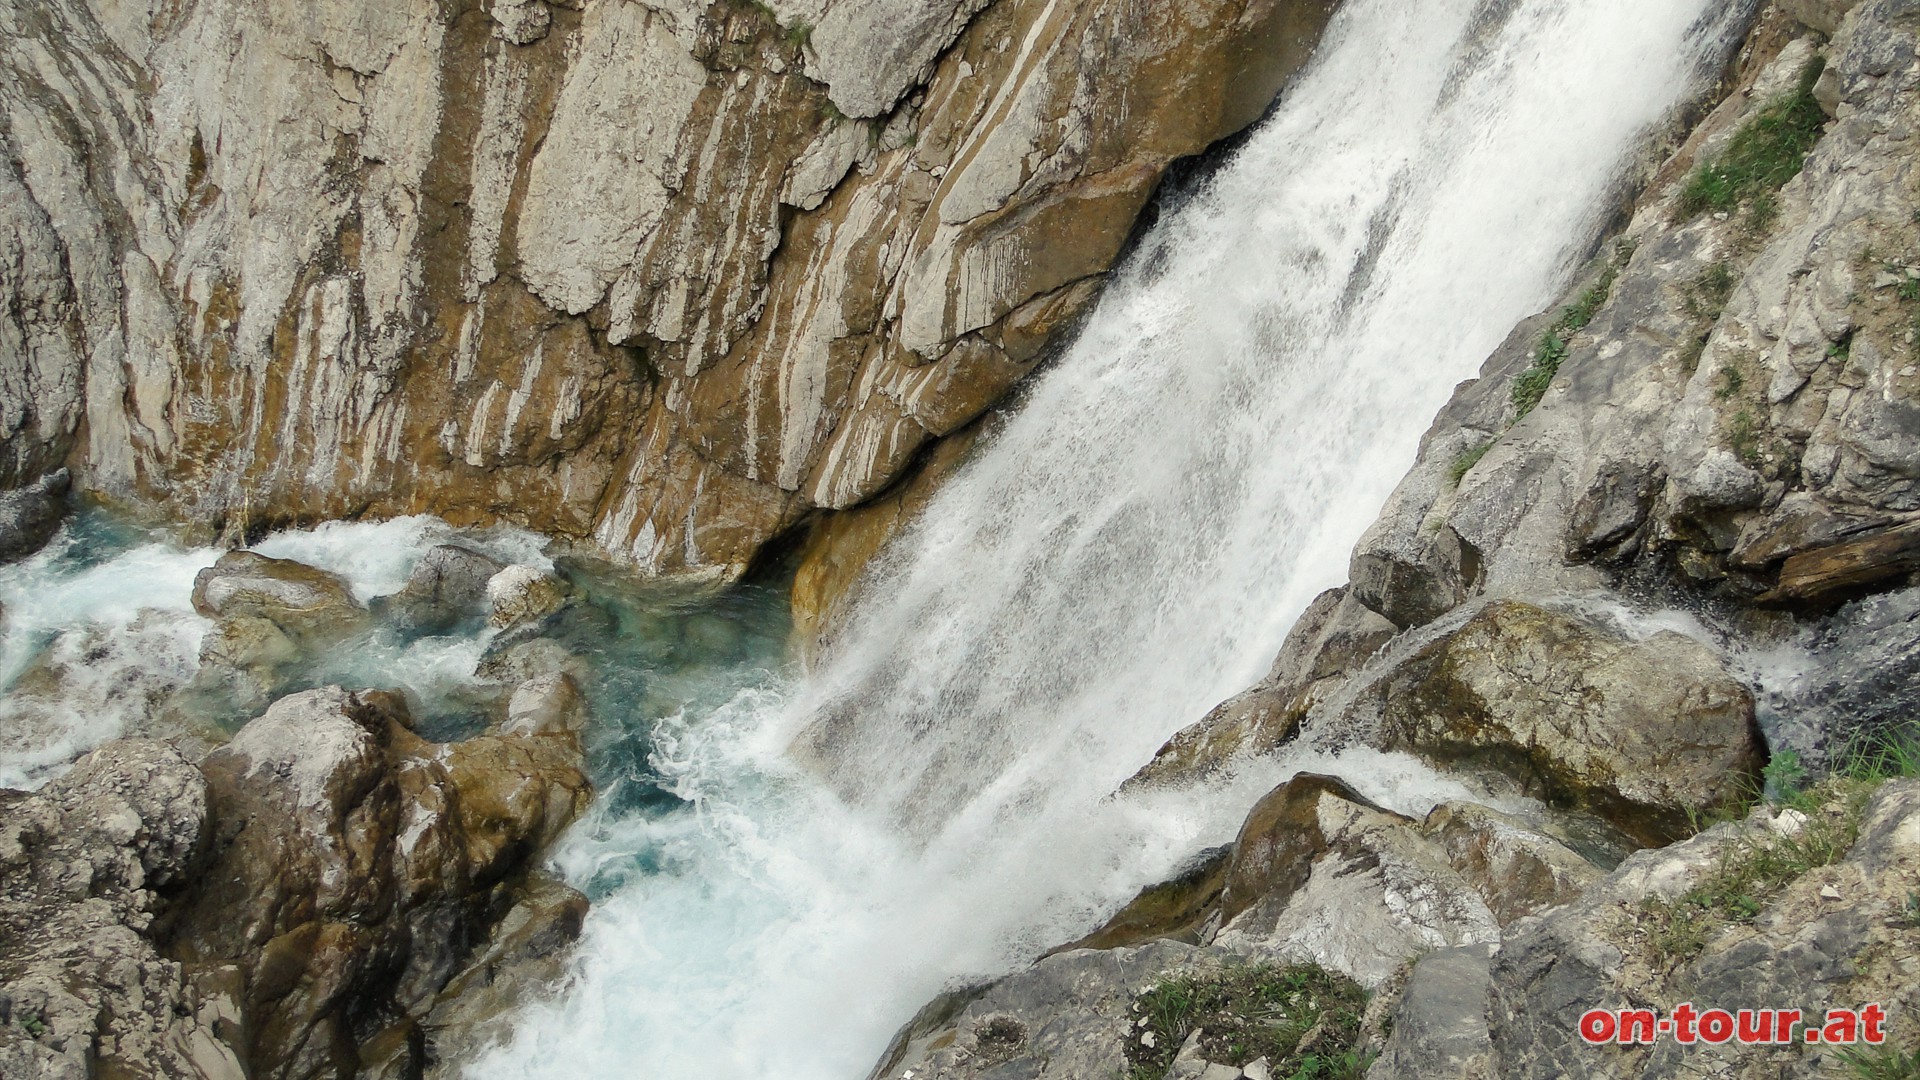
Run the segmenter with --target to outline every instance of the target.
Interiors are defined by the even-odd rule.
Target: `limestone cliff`
[[[655,572],[728,575],[811,510],[859,504],[907,472],[921,446],[966,426],[1038,362],[1052,337],[1091,300],[1167,166],[1255,120],[1312,50],[1333,0],[956,0],[796,0],[775,5],[622,0],[192,0],[186,3],[7,0],[0,15],[0,486],[15,487],[68,464],[80,490],[240,534],[290,520],[432,511],[459,522],[507,518]]]

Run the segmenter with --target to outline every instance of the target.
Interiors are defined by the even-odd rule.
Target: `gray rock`
[[[493,626],[508,629],[537,622],[559,611],[568,601],[570,594],[566,583],[555,574],[533,566],[513,565],[502,569],[490,577],[485,586],[485,594],[489,609],[488,619]]]
[[[67,512],[66,496],[70,486],[69,472],[62,468],[20,488],[0,494],[0,564],[17,561],[39,551],[57,531]]]
[[[464,547],[449,544],[432,547],[415,566],[402,590],[378,602],[378,612],[404,631],[422,633],[446,632],[464,620],[484,618],[490,613],[487,583],[505,567],[494,559]]]
[[[420,1018],[494,924],[494,888],[529,870],[533,858],[585,804],[588,791],[576,736],[496,734],[443,747],[413,736],[402,701],[395,695],[328,687],[283,698],[204,761],[215,840],[209,868],[186,883],[164,939],[168,953],[198,965],[230,966],[244,975],[245,1058],[254,1077],[351,1076],[362,1060],[354,1035],[356,1019],[375,1012]],[[413,1038],[401,1030],[382,1041],[375,1066],[405,1069]]]
[[[241,1080],[245,1076],[236,997],[214,979],[199,979],[155,947],[147,932],[163,909],[160,891],[177,889],[200,872],[208,846],[209,804],[206,782],[189,761],[166,743],[127,739],[100,748],[37,793],[0,792],[0,1073],[23,1080],[88,1080],[94,1076],[193,1077],[203,1080]]]
[[[1718,654],[1690,638],[1664,631],[1641,643],[1582,619],[1509,600],[1488,604],[1465,623],[1404,660],[1374,689],[1381,713],[1381,745],[1416,752],[1440,764],[1509,775],[1527,792],[1557,806],[1581,808],[1605,818],[1643,843],[1660,844],[1688,832],[1689,813],[1744,797],[1766,757],[1749,691],[1727,672]]]
[[[1395,1009],[1392,1033],[1366,1076],[1371,1080],[1494,1080],[1491,1040],[1486,1015],[1490,962],[1495,946],[1482,944],[1437,950],[1419,959]]]

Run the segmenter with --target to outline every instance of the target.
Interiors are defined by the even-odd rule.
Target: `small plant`
[[[1493,447],[1494,442],[1490,441],[1467,450],[1456,457],[1449,467],[1448,474],[1450,482],[1453,486],[1458,487],[1465,475],[1475,467]]]
[[[1868,796],[1875,785],[1846,777],[1833,777],[1806,791],[1796,787],[1803,774],[1796,757],[1780,768],[1769,767],[1768,786],[1782,786],[1793,794],[1775,801],[1807,815],[1797,832],[1746,838],[1731,842],[1713,873],[1673,901],[1661,898],[1644,901],[1633,923],[1653,954],[1677,963],[1697,956],[1725,927],[1753,921],[1771,898],[1811,871],[1841,860],[1857,838]]]
[[[1877,784],[1886,780],[1920,778],[1920,731],[1912,728],[1899,728],[1857,737],[1849,742],[1840,753],[1834,771],[1836,776],[1867,784]]]
[[[1897,295],[1900,300],[1910,302],[1920,300],[1920,278],[1909,276],[1902,281],[1897,290]]]
[[[1896,1046],[1884,1045],[1870,1047],[1844,1046],[1836,1050],[1836,1056],[1853,1077],[1863,1080],[1920,1080],[1920,1048],[1904,1051]]]
[[[783,36],[784,41],[790,46],[803,49],[809,45],[814,26],[810,23],[802,21],[797,21],[785,29]]]
[[[1536,345],[1530,367],[1516,377],[1510,393],[1516,410],[1515,422],[1538,405],[1567,355],[1572,335],[1586,328],[1607,300],[1620,269],[1632,255],[1633,247],[1623,242],[1599,279],[1572,304],[1563,309],[1557,320],[1544,332]]]
[[[1135,1001],[1136,1012],[1153,1041],[1151,1048],[1131,1037],[1126,1046],[1133,1077],[1157,1079],[1164,1076],[1180,1046],[1195,1029],[1202,1031],[1201,1050],[1209,1060],[1240,1064],[1265,1056],[1274,1076],[1308,1080],[1359,1080],[1370,1061],[1357,1045],[1367,994],[1351,980],[1308,963],[1281,967],[1265,964],[1168,979],[1148,990]]]
[[[1815,809],[1814,799],[1806,789],[1808,775],[1796,751],[1784,749],[1774,753],[1762,772],[1763,792],[1768,801],[1806,813]]]
[[[1728,263],[1721,261],[1708,266],[1687,285],[1685,309],[1692,316],[1710,323],[1716,321],[1724,310],[1738,281]]]
[[[36,1015],[27,1015],[21,1021],[21,1026],[31,1038],[39,1038],[48,1030],[43,1018]]]
[[[1920,930],[1920,891],[1910,891],[1895,919],[1895,924],[1903,929]]]
[[[1721,382],[1715,391],[1716,398],[1723,401],[1731,398],[1738,394],[1744,387],[1744,374],[1736,365],[1725,365],[1718,372]]]
[[[1813,88],[1825,68],[1825,60],[1817,57],[1804,68],[1794,91],[1763,108],[1734,134],[1718,158],[1696,170],[1681,193],[1679,209],[1688,218],[1707,211],[1722,212],[1734,210],[1744,200],[1778,190],[1801,171],[1806,157],[1819,138],[1827,118],[1813,95]]]
[[[1743,461],[1750,465],[1758,465],[1762,459],[1757,423],[1753,414],[1747,410],[1741,410],[1730,419],[1728,429],[1729,448]]]

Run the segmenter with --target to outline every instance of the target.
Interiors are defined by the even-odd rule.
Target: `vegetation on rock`
[[[1182,1044],[1198,1030],[1200,1050],[1205,1059],[1242,1065],[1265,1057],[1272,1076],[1304,1080],[1360,1078],[1369,1060],[1359,1047],[1367,993],[1352,980],[1313,964],[1276,965],[1260,964],[1169,978],[1146,990],[1135,1003],[1142,1035],[1130,1039],[1127,1051],[1133,1080],[1165,1076]]]
[[[1920,777],[1920,737],[1901,732],[1851,748],[1829,776],[1809,786],[1797,755],[1788,750],[1776,755],[1766,770],[1766,786],[1755,802],[1781,811],[1779,831],[1738,840],[1725,851],[1716,870],[1677,899],[1652,898],[1644,902],[1635,917],[1635,930],[1656,955],[1669,963],[1694,959],[1727,927],[1753,922],[1770,899],[1811,871],[1843,859],[1856,841],[1870,795],[1886,779]]]
[[[1572,304],[1563,309],[1559,317],[1541,336],[1535,348],[1531,366],[1515,378],[1511,392],[1516,422],[1540,402],[1567,354],[1572,335],[1586,328],[1609,297],[1620,270],[1632,255],[1632,244],[1622,242],[1598,279]],[[1460,471],[1463,476],[1472,463]]]
[[[1807,155],[1817,141],[1827,119],[1812,91],[1825,69],[1825,58],[1815,58],[1804,68],[1795,90],[1761,110],[1735,133],[1723,152],[1713,161],[1697,169],[1682,192],[1679,207],[1682,214],[1692,217],[1706,211],[1729,212],[1751,198],[1758,213],[1770,218],[1776,211],[1769,196],[1799,173]]]

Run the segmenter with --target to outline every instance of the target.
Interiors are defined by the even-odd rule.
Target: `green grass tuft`
[[[1719,374],[1722,384],[1714,390],[1716,398],[1720,400],[1727,400],[1738,394],[1744,387],[1744,374],[1738,366],[1726,365],[1721,368]]]
[[[1920,1080],[1920,1049],[1902,1051],[1899,1047],[1884,1045],[1870,1047],[1843,1047],[1836,1050],[1835,1055],[1851,1076],[1861,1080]]]
[[[1735,840],[1708,878],[1675,900],[1651,899],[1641,905],[1637,924],[1653,954],[1676,963],[1694,958],[1727,926],[1752,922],[1770,899],[1812,870],[1835,863],[1845,855],[1857,837],[1870,785],[1844,779],[1827,781],[1792,801],[1808,807],[1806,825],[1796,835],[1772,835]]]
[[[1263,964],[1168,979],[1146,991],[1136,1000],[1136,1014],[1155,1036],[1154,1048],[1141,1046],[1138,1034],[1129,1037],[1126,1049],[1133,1078],[1158,1080],[1165,1075],[1181,1045],[1196,1028],[1202,1030],[1201,1049],[1208,1060],[1240,1065],[1265,1056],[1273,1076],[1301,1080],[1359,1080],[1370,1061],[1358,1046],[1367,993],[1351,980],[1308,963],[1282,967]]]
[[[1493,447],[1495,441],[1491,441],[1464,451],[1450,465],[1448,473],[1450,483],[1457,488],[1467,473],[1479,463]]]
[[[1734,210],[1742,201],[1778,190],[1801,171],[1806,157],[1819,138],[1827,118],[1813,95],[1813,87],[1825,69],[1825,59],[1817,58],[1806,66],[1794,91],[1766,106],[1735,133],[1718,159],[1696,170],[1683,190],[1680,201],[1681,214],[1691,217],[1707,211],[1722,212]]]
[[[1531,366],[1516,377],[1511,390],[1511,398],[1516,410],[1515,421],[1527,414],[1539,403],[1567,355],[1572,335],[1586,328],[1609,297],[1619,271],[1631,254],[1631,247],[1623,245],[1595,284],[1584,292],[1575,303],[1566,307],[1536,343]]]

